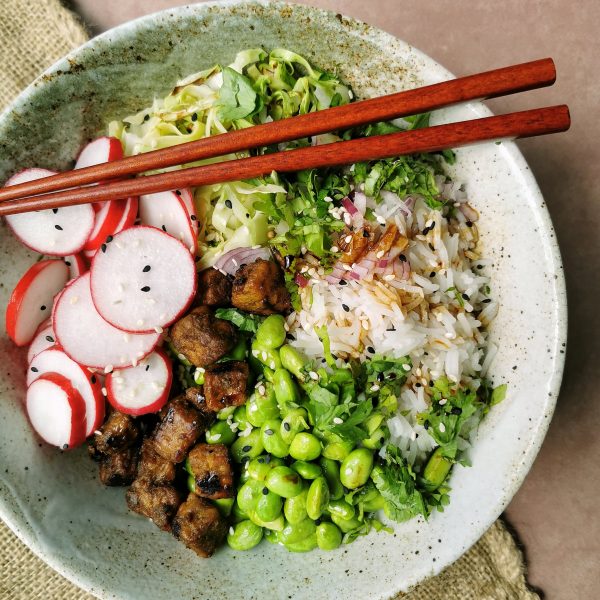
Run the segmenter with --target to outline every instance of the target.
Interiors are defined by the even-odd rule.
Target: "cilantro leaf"
[[[230,67],[223,68],[223,83],[219,93],[218,106],[218,114],[219,118],[225,121],[233,121],[247,117],[259,109],[261,105],[260,98],[254,90],[250,81],[245,77]]]
[[[216,317],[223,320],[229,321],[241,331],[252,333],[256,333],[257,330],[264,318],[260,316],[247,313],[234,308],[218,308],[215,312]]]

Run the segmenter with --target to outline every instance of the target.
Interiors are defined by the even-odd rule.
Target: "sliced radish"
[[[179,240],[195,255],[197,240],[192,227],[189,213],[185,203],[180,195],[171,191],[140,196],[139,203],[140,220],[143,225],[149,225],[163,230]]]
[[[78,156],[74,169],[79,169],[119,159],[123,157],[123,151],[121,142],[117,138],[104,136],[94,140],[85,146]]]
[[[40,325],[29,347],[27,357],[27,362],[30,363],[33,359],[36,356],[43,351],[55,345],[56,341],[55,336],[51,322],[51,319],[48,319]]]
[[[46,373],[54,372],[66,377],[82,397],[85,403],[86,419],[86,437],[92,434],[103,422],[105,414],[105,404],[102,392],[102,386],[99,376],[78,364],[73,360],[61,349],[53,347],[45,350],[36,355],[29,364],[27,374],[27,386]]]
[[[163,350],[157,349],[140,362],[136,367],[127,369],[114,371],[106,377],[105,384],[109,401],[114,408],[126,414],[137,416],[159,411],[167,401],[172,383],[172,363]]]
[[[184,245],[169,235],[153,227],[137,226],[117,234],[104,252],[97,253],[91,265],[91,285],[93,301],[100,315],[114,326],[127,331],[136,332],[162,331],[162,328],[174,322],[189,306],[195,294],[197,277],[193,257]],[[55,329],[60,340],[60,333],[55,323]]]
[[[58,256],[66,256],[80,251],[87,240],[94,225],[94,209],[88,204],[38,211],[6,216],[6,221],[16,235],[24,245],[39,253]],[[6,186],[14,185],[56,174],[55,172],[44,169],[28,169],[13,176],[7,181]]]
[[[70,279],[76,278],[88,271],[88,266],[86,261],[84,257],[80,254],[75,254],[73,255],[69,255],[64,257],[65,263],[69,269],[69,273]]]
[[[62,260],[43,260],[33,265],[24,275],[17,284],[13,291],[9,300],[6,312],[6,329],[9,336],[18,346],[29,344],[32,340],[39,326],[51,313],[54,297],[64,286],[69,278],[68,268]]]
[[[121,368],[136,364],[154,349],[160,338],[160,333],[133,334],[125,332],[112,326],[99,315],[92,301],[90,289],[90,273],[86,273],[67,286],[57,299],[53,313],[53,323],[57,341],[68,356],[81,365],[110,371],[114,368]],[[106,256],[103,252],[96,256]],[[112,281],[110,285],[117,285]]]
[[[115,234],[120,232],[133,226],[137,217],[138,209],[138,197],[129,197],[126,202],[127,203],[121,221],[117,225],[112,235],[114,236]]]
[[[26,408],[29,419],[34,429],[43,440],[50,444],[65,450],[78,446],[85,441],[86,421],[85,405],[81,396],[70,383],[66,377],[56,373],[47,373],[32,383],[28,388],[26,398]]]
[[[184,205],[187,211],[195,241],[197,240],[199,231],[199,225],[196,211],[193,198],[193,194],[189,188],[181,188],[180,190],[176,190],[176,193],[180,191],[180,198]]]
[[[84,247],[84,252],[93,251],[97,251],[106,241],[109,236],[113,234],[116,228],[123,218],[127,203],[126,199],[113,201],[105,202],[100,209],[95,215],[95,222],[94,227]]]

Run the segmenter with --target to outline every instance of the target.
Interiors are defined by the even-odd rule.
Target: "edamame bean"
[[[289,453],[294,459],[308,461],[316,459],[321,453],[321,442],[315,435],[305,432],[299,432],[293,439],[289,449]]]
[[[267,348],[274,349],[278,348],[284,343],[286,338],[285,321],[284,316],[277,314],[266,317],[256,331],[255,338],[257,345]]]
[[[287,456],[289,453],[289,446],[283,440],[280,432],[281,422],[279,419],[272,419],[266,421],[261,428],[261,438],[265,450],[274,456],[282,458]]]
[[[340,478],[340,474],[338,464],[332,459],[323,456],[320,460],[320,464],[329,487],[330,495],[333,500],[339,500],[344,494],[344,490]]]
[[[273,389],[271,384],[266,383],[259,384],[257,392],[250,397],[246,405],[246,412],[248,421],[255,427],[261,427],[267,419],[274,419],[279,417],[279,410]],[[264,395],[259,392],[264,390]]]
[[[273,385],[275,394],[281,413],[287,412],[291,404],[297,404],[300,400],[300,393],[296,384],[293,380],[291,375],[285,368],[279,368],[274,371],[273,376]]]
[[[343,533],[347,533],[362,526],[363,524],[358,518],[354,517],[351,519],[342,519],[333,513],[331,516],[332,521],[338,526]]]
[[[247,466],[249,477],[259,481],[265,481],[270,470],[276,466],[284,465],[284,462],[279,458],[268,455],[262,455],[250,461]]]
[[[363,426],[366,430],[369,435],[372,435],[376,430],[380,428],[384,420],[384,415],[378,412],[374,412],[367,418],[363,424]]]
[[[288,467],[284,466],[279,466],[272,469],[269,473],[266,480],[266,486],[273,492],[285,498],[289,498],[298,495],[302,490],[303,486],[301,477],[294,471]]]
[[[278,350],[270,348],[266,348],[256,343],[256,339],[252,344],[252,355],[265,366],[273,370],[277,369],[281,367],[281,362],[279,352]]]
[[[383,445],[386,438],[386,428],[380,427],[373,432],[370,436],[362,441],[363,446],[369,449],[376,450],[380,449]]]
[[[363,500],[363,507],[364,511],[369,512],[375,512],[384,508],[385,504],[385,501],[382,495],[378,491],[377,490],[375,494],[370,495]]]
[[[245,520],[238,523],[233,526],[233,532],[228,533],[227,538],[228,545],[235,550],[248,550],[256,546],[262,540],[263,534],[263,529],[259,526],[249,520]]]
[[[332,516],[335,515],[339,518],[344,520],[348,520],[352,519],[355,515],[355,510],[353,506],[343,500],[340,499],[336,500],[331,500],[328,505],[327,510]]]
[[[237,407],[233,414],[233,422],[238,425],[238,430],[242,430],[246,428],[249,424],[247,417],[246,406],[242,405]]]
[[[301,492],[297,495],[286,499],[284,503],[284,511],[285,517],[290,524],[297,524],[306,519],[308,515],[306,509],[306,502],[308,490],[308,486],[305,486]]]
[[[309,428],[308,422],[308,418],[306,410],[302,408],[295,408],[288,411],[283,418],[280,432],[283,440],[290,445],[296,435],[296,434]]]
[[[340,468],[340,479],[343,485],[350,489],[355,489],[363,485],[367,482],[373,467],[373,452],[365,448],[358,448],[350,453],[343,461]]]
[[[298,542],[315,533],[316,529],[316,524],[310,519],[306,519],[296,524],[287,523],[280,534],[280,541],[285,545]]]
[[[280,496],[270,491],[265,486],[262,491],[262,495],[257,502],[255,512],[256,516],[262,521],[268,522],[273,521],[280,515],[283,507],[283,501]]]
[[[322,452],[324,457],[341,462],[348,456],[354,446],[353,442],[342,440],[339,437],[338,440],[332,441],[328,440],[324,447]],[[336,439],[339,436],[335,436]]]
[[[187,479],[187,486],[189,491],[195,493],[196,489],[195,481],[195,477],[194,476],[190,474]]]
[[[263,446],[261,436],[261,430],[257,428],[251,431],[250,434],[243,437],[238,437],[231,446],[231,453],[235,462],[241,463],[243,460],[255,458],[263,452]]]
[[[322,515],[328,504],[330,499],[330,495],[327,483],[325,477],[319,477],[313,481],[309,488],[307,495],[306,506],[307,513],[310,518],[314,520],[318,519]]]
[[[216,506],[219,511],[223,516],[228,517],[231,513],[235,502],[235,498],[221,498],[213,500],[213,502]]]
[[[279,532],[283,530],[285,525],[285,521],[283,515],[281,514],[274,520],[269,522],[263,521],[256,515],[256,511],[249,514],[249,518],[258,525],[267,529]]]
[[[283,366],[286,369],[296,376],[300,381],[304,381],[305,377],[303,370],[303,367],[307,364],[307,360],[300,353],[300,352],[291,346],[287,345],[283,345],[279,350],[280,359]]]
[[[322,471],[319,465],[312,463],[304,461],[295,461],[290,467],[297,472],[303,479],[308,480],[313,480],[322,475]]]
[[[235,501],[232,508],[232,516],[233,522],[239,522],[243,520],[245,520],[249,518],[247,514],[240,508],[238,503]]]
[[[443,456],[441,448],[437,448],[430,457],[423,471],[423,479],[427,491],[433,491],[440,487],[448,475],[452,467],[452,463],[450,460]]]
[[[210,444],[223,444],[230,446],[234,441],[236,437],[236,432],[232,431],[227,421],[216,421],[206,432],[205,436],[206,438],[206,442]]]
[[[342,541],[342,534],[339,528],[334,523],[324,522],[317,526],[316,531],[316,539],[318,547],[323,550],[333,550],[339,547]]]
[[[241,336],[240,337],[234,348],[225,356],[232,360],[238,360],[242,361],[246,359],[247,355],[247,341],[245,337]]]
[[[274,371],[268,367],[264,365],[263,373],[264,379],[268,382],[273,383],[273,377]]]
[[[259,499],[262,494],[262,489],[264,488],[264,484],[252,479],[248,479],[240,488],[237,494],[237,504],[241,510],[249,516],[254,510]]]
[[[217,415],[217,419],[226,421],[231,415],[232,417],[237,407],[235,406],[228,406],[218,411]]]
[[[316,533],[313,534],[298,542],[285,544],[286,549],[291,552],[308,552],[313,550],[318,546]]]
[[[272,544],[276,544],[279,543],[278,532],[274,530],[266,529],[267,528],[263,529],[263,536],[266,541]]]

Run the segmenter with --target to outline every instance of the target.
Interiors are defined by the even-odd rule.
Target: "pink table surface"
[[[569,133],[547,139],[524,140],[519,145],[537,177],[553,219],[564,259],[569,301],[569,337],[566,370],[558,405],[548,436],[530,474],[505,513],[525,547],[531,584],[540,588],[548,599],[592,599],[600,596],[600,517],[596,499],[600,496],[600,390],[599,364],[600,220],[600,187],[597,174],[600,170],[600,78],[597,80],[600,52],[600,1],[584,0],[572,3],[564,0],[506,0],[497,3],[484,0],[423,0],[419,2],[400,0],[308,0],[304,3],[352,16],[382,28],[429,54],[456,74],[463,75],[546,56],[555,58],[559,79],[553,88],[493,101],[490,106],[499,113],[542,105],[569,103],[574,123]],[[145,14],[184,3],[170,0],[74,0],[73,5],[96,32]]]

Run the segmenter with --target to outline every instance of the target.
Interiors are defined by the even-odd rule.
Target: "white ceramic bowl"
[[[190,598],[386,598],[440,571],[467,550],[500,514],[525,478],[547,430],[560,384],[566,329],[565,289],[559,252],[544,200],[525,161],[514,143],[481,145],[459,150],[453,176],[466,184],[470,200],[481,213],[480,229],[486,255],[493,259],[493,294],[502,305],[491,331],[492,340],[500,349],[490,372],[496,382],[508,382],[508,397],[484,422],[471,456],[473,468],[456,467],[451,479],[451,503],[444,513],[396,526],[394,535],[374,533],[334,552],[297,555],[266,543],[245,554],[223,549],[210,560],[202,560],[146,520],[127,512],[123,489],[104,488],[97,481],[96,468],[83,450],[62,454],[37,442],[22,411],[25,361],[23,353],[15,350],[5,336],[0,339],[3,360],[0,366],[0,515],[32,550],[69,579],[102,598],[139,599]],[[363,98],[451,78],[451,74],[429,57],[389,35],[361,23],[307,7],[271,3],[234,1],[173,9],[129,23],[105,33],[53,66],[0,117],[0,179],[25,166],[67,168],[84,139],[102,130],[107,120],[147,105],[155,95],[163,96],[178,78],[218,62],[230,63],[237,50],[253,46],[286,47],[307,55],[316,65],[339,72]],[[0,239],[0,304],[4,311],[10,290],[35,257],[16,242],[5,228]],[[480,102],[437,112],[436,123],[490,115]]]

